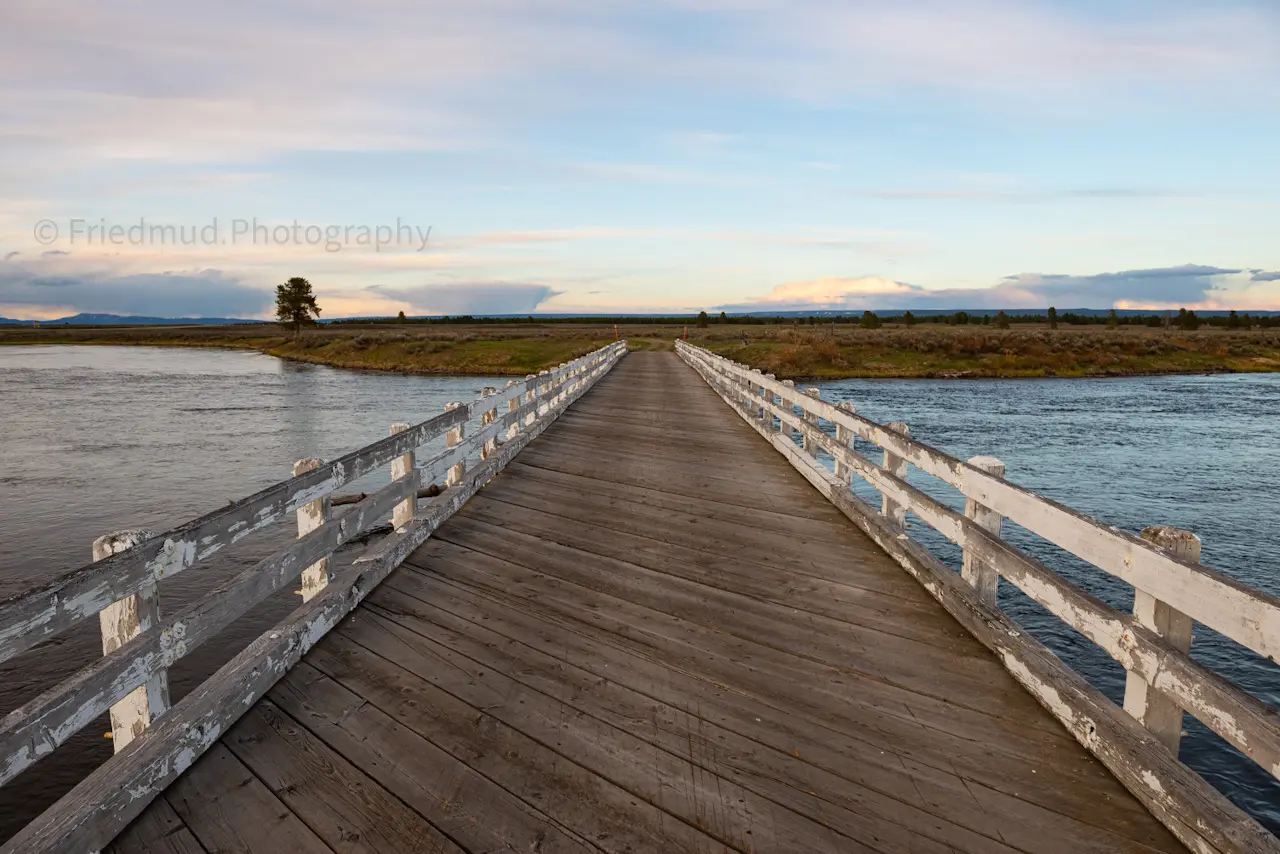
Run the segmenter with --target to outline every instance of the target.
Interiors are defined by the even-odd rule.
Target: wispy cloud
[[[437,285],[427,285],[403,287],[373,286],[368,289],[379,295],[406,303],[419,313],[453,315],[512,314],[530,314],[544,303],[561,292],[548,285],[533,283],[479,281]]]
[[[924,0],[877,4],[808,0],[675,0],[657,5],[631,0],[587,8],[563,0],[531,5],[504,0],[478,0],[465,4],[432,0],[410,7],[388,0],[352,6],[340,0],[314,0],[303,14],[284,3],[234,0],[197,16],[185,7],[147,0],[124,9],[85,2],[55,5],[31,2],[10,3],[0,44],[0,88],[7,104],[3,145],[52,145],[104,157],[234,162],[299,151],[439,149],[494,143],[510,122],[543,110],[608,105],[622,92],[760,94],[803,100],[838,98],[907,86],[1089,99],[1129,85],[1174,90],[1199,85],[1216,94],[1224,82],[1260,86],[1280,64],[1273,47],[1280,11],[1229,2],[1192,10],[1150,6],[1125,18],[1001,0],[948,3]],[[700,181],[700,176],[659,165],[585,162],[581,168],[614,180]],[[669,133],[675,144],[713,151],[732,140],[723,130]],[[324,61],[300,62],[282,43]],[[704,38],[671,39],[670,32],[688,29]],[[661,26],[635,27],[641,12]]]
[[[1173,188],[1129,187],[1095,187],[1040,190],[1026,189],[1001,189],[974,187],[927,187],[923,188],[895,188],[855,190],[852,195],[887,201],[917,202],[922,201],[939,201],[969,203],[1013,203],[1018,204],[1063,201],[1145,201],[1162,199],[1199,198],[1203,193]]]
[[[1062,308],[1098,308],[1121,307],[1146,308],[1223,308],[1280,309],[1280,286],[1261,286],[1257,283],[1280,281],[1280,274],[1265,273],[1266,279],[1242,270],[1198,265],[1176,267],[1144,269],[1089,275],[1026,273],[1010,276],[990,287],[931,289],[883,277],[831,277],[781,284],[765,297],[748,302],[716,307],[727,311],[786,311],[934,308],[965,309],[1042,308],[1052,305]]]
[[[263,313],[272,301],[269,292],[248,286],[236,277],[214,269],[144,273],[131,273],[105,264],[87,267],[72,263],[65,252],[31,263],[23,263],[9,259],[0,264],[0,304],[28,309],[32,314],[45,315],[59,311],[126,314],[173,317],[222,316],[254,317]]]

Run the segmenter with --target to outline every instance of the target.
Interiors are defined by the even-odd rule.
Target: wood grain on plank
[[[169,804],[163,799],[158,799],[152,806],[129,825],[107,849],[108,854],[206,854],[205,850]]]
[[[165,791],[165,799],[205,848],[210,851],[251,854],[275,851],[288,851],[300,854],[332,854],[332,849],[321,840],[222,744],[216,744],[203,755],[198,762]]]

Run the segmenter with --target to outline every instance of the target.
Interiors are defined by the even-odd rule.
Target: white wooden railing
[[[1113,528],[1004,480],[1004,463],[988,456],[962,461],[910,438],[905,423],[881,425],[857,414],[853,405],[823,402],[816,387],[801,391],[792,384],[678,340],[676,351],[749,423],[827,497],[921,583],[963,625],[998,656],[1008,670],[1194,852],[1280,852],[1280,842],[1176,758],[1185,709],[1275,777],[1280,777],[1280,713],[1189,657],[1193,622],[1200,622],[1274,662],[1280,650],[1280,600],[1200,564],[1200,541],[1191,533],[1163,527],[1146,528],[1140,537]],[[1128,672],[1123,709],[1115,705],[1003,613],[996,603],[997,578],[1003,577],[1118,661]],[[1005,518],[1133,586],[1136,595],[1132,615],[1115,610],[999,537]],[[963,549],[962,572],[955,573],[905,532],[908,511]],[[909,465],[958,489],[966,498],[964,513],[957,512],[907,482]],[[850,490],[854,474],[881,492],[881,506],[874,509]],[[883,462],[875,462],[854,449],[855,437],[884,449]],[[833,457],[834,472],[817,461],[819,450]]]
[[[0,720],[0,786],[8,782],[109,710],[116,755],[4,846],[3,852],[99,850],[205,750],[325,634],[471,496],[627,353],[622,340],[560,367],[508,383],[506,389],[487,388],[475,402],[448,404],[444,413],[418,425],[393,424],[388,437],[333,461],[299,460],[293,468],[294,477],[160,535],[126,530],[95,541],[92,562],[38,589],[0,602],[0,662],[98,615],[105,655]],[[261,636],[171,709],[166,674],[172,665],[274,593],[299,580],[303,604],[283,622]],[[299,537],[294,545],[263,559],[167,620],[161,616],[157,585],[248,536],[286,518],[296,512]],[[390,514],[394,531],[371,545],[346,571],[331,574],[329,558],[337,548],[360,536]],[[387,464],[391,466],[391,482],[371,494],[352,497],[350,509],[339,516],[330,515],[334,491]],[[446,449],[419,464],[416,449],[444,434]],[[444,487],[424,489],[442,478]]]

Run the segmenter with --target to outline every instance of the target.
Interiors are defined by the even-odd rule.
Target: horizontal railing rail
[[[833,502],[919,580],[963,624],[998,655],[1018,680],[1194,851],[1280,851],[1280,842],[1176,759],[1185,709],[1275,777],[1280,777],[1280,713],[1189,657],[1193,619],[1273,660],[1280,649],[1280,600],[1198,563],[1200,541],[1188,533],[1166,528],[1148,528],[1140,538],[1113,528],[1004,480],[1001,461],[984,456],[965,462],[909,437],[907,424],[882,425],[857,414],[852,406],[821,401],[817,388],[800,391],[792,385],[679,340],[676,350],[728,403]],[[1118,661],[1128,674],[1123,710],[1093,688],[998,609],[995,594],[1001,576]],[[1001,519],[1007,519],[1134,587],[1135,613],[1122,614],[1000,538]],[[958,575],[906,534],[905,515],[908,511],[963,550],[963,567]],[[958,489],[967,501],[962,514],[907,482],[907,463]],[[881,493],[881,508],[873,508],[850,490],[855,474]],[[854,439],[862,439],[884,450],[883,466],[855,450]],[[816,461],[819,450],[832,456],[834,472]]]
[[[505,389],[486,388],[477,401],[449,404],[443,414],[416,425],[392,424],[390,436],[333,461],[303,460],[294,465],[295,477],[158,536],[132,530],[102,538],[93,546],[97,561],[0,606],[0,650],[8,657],[99,613],[105,655],[3,717],[0,723],[0,786],[14,778],[108,711],[116,755],[7,844],[2,851],[100,849],[170,781],[189,765],[298,658],[535,436],[612,367],[627,351],[622,340],[550,371],[509,382]],[[167,687],[167,669],[257,605],[300,578],[303,604],[285,623],[270,630],[170,710]],[[198,563],[247,535],[285,518],[296,512],[299,537],[292,545],[258,561],[174,616],[161,620],[156,583]],[[342,514],[330,517],[334,490],[390,463],[391,482],[358,499]],[[360,537],[390,514],[393,532],[372,544],[350,568],[334,577],[328,559],[339,547]],[[416,449],[443,436],[446,447],[419,465]],[[437,486],[425,501],[419,497],[427,483]]]

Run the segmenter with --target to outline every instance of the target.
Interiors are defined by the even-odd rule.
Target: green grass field
[[[1185,373],[1280,371],[1280,330],[1232,330],[1203,328],[1194,332],[1136,327],[1022,327],[1005,330],[983,326],[918,325],[911,328],[891,325],[869,331],[852,325],[742,325],[714,323],[706,329],[676,325],[622,325],[618,331],[636,348],[666,348],[687,332],[689,341],[783,378],[830,379],[852,377],[1069,377]],[[256,350],[283,358],[338,367],[417,373],[521,376],[560,364],[614,340],[612,325],[579,323],[445,325],[409,323],[312,327],[297,335],[275,326],[190,327],[12,327],[0,329],[0,345],[82,344],[214,347]]]

